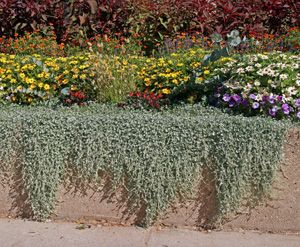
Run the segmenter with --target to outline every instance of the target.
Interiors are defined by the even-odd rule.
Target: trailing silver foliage
[[[124,186],[132,209],[145,208],[145,224],[148,225],[176,199],[189,194],[203,168],[207,166],[215,173],[220,216],[237,208],[245,195],[254,198],[260,198],[269,189],[282,154],[283,139],[287,124],[263,118],[246,118],[239,116],[229,116],[217,110],[207,109],[200,106],[188,106],[160,112],[148,112],[136,110],[125,110],[107,106],[96,105],[91,107],[53,110],[43,107],[29,108],[13,107],[3,108],[0,113],[0,175],[18,165],[22,172],[24,186],[34,217],[38,219],[45,219],[50,215],[54,208],[58,186],[66,179],[74,180],[74,176],[83,183],[100,182],[99,174],[108,174],[111,192]],[[21,158],[19,164],[13,164],[12,157],[17,154]]]

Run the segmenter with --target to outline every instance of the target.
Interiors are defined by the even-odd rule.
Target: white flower
[[[261,85],[260,81],[256,80],[254,82],[255,87],[256,86],[260,86]]]
[[[256,62],[255,67],[260,68],[262,67],[262,65],[258,63],[257,64]]]
[[[254,71],[254,70],[253,66],[247,66],[246,69],[246,71],[250,71],[248,72]]]
[[[244,68],[238,68],[237,71],[237,73],[244,73],[245,72]]]
[[[250,91],[251,90],[253,86],[249,83],[247,83],[247,85],[245,87],[245,91]]]
[[[291,87],[287,88],[286,92],[287,91],[289,95],[296,95],[297,93],[297,91],[295,87]]]
[[[286,80],[288,77],[288,75],[286,74],[282,74],[279,76],[280,80]]]
[[[264,60],[268,59],[268,56],[261,54],[257,55],[262,59]]]
[[[261,101],[262,99],[262,95],[260,94],[259,93],[256,97],[256,98],[257,101]]]
[[[296,80],[296,85],[299,86],[300,86],[300,80],[298,80],[300,79]]]

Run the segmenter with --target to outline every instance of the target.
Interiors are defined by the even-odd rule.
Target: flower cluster
[[[52,32],[48,32],[47,35],[42,35],[40,31],[36,31],[31,33],[26,32],[22,37],[17,34],[15,34],[14,38],[10,37],[9,38],[5,36],[0,37],[0,52],[10,54],[24,54],[22,55],[38,54],[46,56],[58,57],[64,55],[64,47],[65,49],[64,43],[58,44],[56,41],[56,35]]]
[[[249,95],[244,96],[236,94],[231,95],[226,93],[222,97],[221,104],[227,108],[233,111],[237,111],[243,113],[247,115],[261,115],[261,114],[275,118],[280,119],[287,117],[296,118],[300,119],[300,98],[296,99],[292,101],[288,102],[285,96],[279,95],[269,94],[255,94],[253,93]]]
[[[75,105],[82,106],[86,105],[87,97],[87,96],[84,92],[80,90],[76,91],[68,90],[67,94],[63,94],[61,95],[61,99],[64,105],[68,106]]]
[[[197,48],[199,49],[191,49],[183,53],[172,53],[166,56],[158,58],[154,58],[154,57],[146,59],[144,65],[137,74],[139,75],[137,84],[138,88],[142,91],[147,91],[165,95],[171,94],[174,89],[181,85],[189,82],[192,70],[200,66],[201,62],[203,59],[205,52],[204,50]]]
[[[211,64],[210,69],[211,71],[210,78],[221,78],[223,89],[223,103],[230,108],[234,108],[243,106],[243,113],[247,109],[251,112],[267,112],[270,116],[275,117],[290,116],[291,114],[298,113],[298,107],[295,103],[300,97],[300,55],[277,52],[271,53],[256,54],[244,55],[237,55],[231,58],[221,58],[218,62]]]
[[[127,104],[136,109],[158,109],[162,106],[163,102],[162,99],[163,95],[161,94],[156,94],[152,92],[148,93],[149,92],[143,92],[136,91],[138,92],[131,92],[128,99]],[[123,106],[122,104],[119,106]]]
[[[0,54],[0,96],[2,102],[10,102],[22,104],[30,104],[37,101],[59,96],[62,89],[65,89],[73,91],[81,90],[86,91],[92,90],[92,87],[94,75],[91,69],[92,65],[89,61],[88,56],[72,56],[67,58],[63,57],[56,58],[46,57],[38,55],[25,56]]]
[[[274,53],[255,54],[240,56],[236,59],[226,63],[213,71],[220,76],[224,76],[228,78],[225,85],[231,92],[238,92],[246,95],[252,93],[258,93],[262,94],[267,93],[271,93],[284,96],[288,101],[292,101],[296,98],[300,96],[300,55],[294,55],[278,52]]]

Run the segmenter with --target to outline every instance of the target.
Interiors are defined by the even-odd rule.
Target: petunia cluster
[[[224,107],[231,111],[241,112],[248,115],[256,115],[263,114],[279,119],[287,117],[300,118],[300,55],[277,52],[272,53],[240,55],[236,55],[230,58],[223,58],[214,63],[210,64],[210,74],[207,79],[220,78],[220,92],[215,93],[218,99],[219,105]]]
[[[290,101],[283,95],[265,94],[253,94],[248,95],[230,94],[226,93],[220,98],[221,104],[231,111],[239,112],[248,115],[264,115],[279,119],[288,117],[293,118],[300,119],[300,98]]]

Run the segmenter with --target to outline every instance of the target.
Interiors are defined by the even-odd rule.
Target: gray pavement
[[[300,247],[300,234],[273,234],[249,232],[200,232],[184,229],[160,229],[154,228],[146,229],[131,227],[86,226],[73,223],[62,223],[58,222],[40,223],[20,220],[0,219],[0,247],[101,247],[196,247],[291,247]]]

